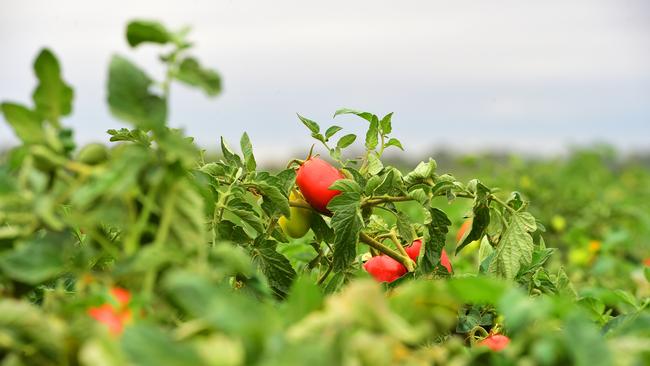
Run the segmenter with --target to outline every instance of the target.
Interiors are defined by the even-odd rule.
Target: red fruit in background
[[[466,232],[471,229],[472,223],[472,219],[467,219],[467,220],[463,222],[456,235],[456,242],[460,242],[463,238],[464,237]]]
[[[406,248],[405,249],[407,253],[412,260],[416,261],[420,254],[422,244],[422,240],[418,239],[413,242],[412,245]],[[444,247],[441,253],[440,261],[441,265],[447,269],[450,274],[453,270],[452,266]]]
[[[110,293],[120,306],[116,308],[112,303],[106,303],[98,307],[92,307],[88,309],[88,314],[99,322],[105,324],[108,328],[111,334],[116,335],[120,335],[122,332],[125,324],[131,320],[131,310],[127,308],[131,298],[131,295],[129,291],[125,289],[117,287],[112,287]]]
[[[117,287],[115,287],[111,289],[111,293],[113,297],[117,300],[119,304],[123,307],[127,306],[130,301],[131,297],[131,295],[129,291],[125,289]]]
[[[296,179],[296,183],[305,199],[313,208],[322,213],[329,213],[327,206],[333,197],[341,193],[339,190],[330,190],[329,188],[335,181],[346,178],[339,170],[323,160],[317,157],[312,157],[303,163],[297,170]]]
[[[363,265],[364,269],[379,282],[392,282],[405,274],[407,270],[403,265],[394,259],[385,255],[374,256]]]
[[[489,347],[491,350],[497,352],[503,350],[510,343],[510,339],[507,336],[499,334],[495,334],[489,336],[481,341],[479,344],[480,345]]]
[[[645,263],[643,264],[647,267],[650,267],[650,258],[646,258],[643,263]]]
[[[446,252],[444,248],[443,247],[441,254],[440,262],[442,266],[446,268],[449,273],[453,272],[453,268]]]
[[[126,313],[117,311],[111,304],[105,304],[98,307],[93,307],[88,310],[88,314],[99,322],[105,324],[108,328],[111,334],[118,335],[122,333],[124,326],[125,322],[130,318],[130,312]]]

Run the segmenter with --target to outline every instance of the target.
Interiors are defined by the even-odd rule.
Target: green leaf
[[[391,112],[383,117],[380,122],[380,124],[381,130],[384,135],[389,135],[392,131],[392,121],[391,123],[393,112]],[[395,141],[400,142],[395,139],[390,139]]]
[[[127,41],[131,47],[135,47],[142,43],[149,43],[164,44],[169,42],[173,39],[168,31],[163,25],[158,22],[152,21],[137,20],[130,22],[127,26],[126,35]]]
[[[516,212],[511,215],[508,226],[502,236],[496,248],[496,255],[489,267],[489,272],[497,276],[509,279],[514,279],[522,265],[527,265],[531,263],[534,246],[533,239],[529,233],[536,231],[536,225],[534,217],[530,213],[524,212]]]
[[[356,192],[343,192],[332,199],[328,205],[328,209],[332,211],[333,215],[330,224],[335,234],[333,266],[335,271],[343,271],[348,268],[353,261],[356,255],[356,246],[360,231],[363,225],[363,220],[361,215],[360,206],[361,194]]]
[[[385,147],[394,146],[398,148],[403,151],[404,151],[404,149],[401,143],[398,139],[394,138],[390,138],[388,142],[385,145]]]
[[[135,126],[144,130],[159,130],[164,126],[167,116],[167,103],[161,96],[154,94],[149,90],[153,82],[147,75],[136,66],[126,59],[119,56],[113,56],[109,68],[108,91],[108,102],[112,113],[117,117],[131,123]]]
[[[38,114],[21,105],[12,103],[2,103],[0,106],[5,119],[12,128],[17,136],[26,144],[40,144],[45,142],[45,135],[42,126],[41,120]]]
[[[356,135],[352,134],[348,134],[342,137],[341,137],[337,143],[337,147],[341,149],[345,148],[352,144],[356,139]]]
[[[340,179],[336,181],[328,188],[331,190],[339,190],[345,192],[351,192],[360,193],[363,191],[359,184],[355,181],[350,179]]]
[[[158,328],[151,325],[137,324],[126,328],[124,334],[121,338],[121,343],[122,347],[132,364],[143,365],[177,366],[188,365],[205,365],[195,350],[188,345],[175,340],[169,335]]]
[[[335,239],[335,235],[332,229],[325,221],[321,215],[312,215],[311,228],[315,235],[317,242],[323,242],[332,243]]]
[[[371,122],[366,134],[366,136],[365,145],[367,150],[373,150],[377,147],[378,143],[378,133],[379,135],[378,127],[378,123],[374,118]]]
[[[433,208],[429,210],[431,218],[431,222],[426,225],[428,230],[429,237],[427,242],[424,243],[424,254],[421,259],[417,270],[421,273],[429,273],[433,272],[440,262],[441,252],[445,245],[446,236],[448,232],[448,228],[451,224],[451,222],[444,211],[436,208]]]
[[[348,114],[353,114],[358,116],[368,121],[368,122],[372,122],[373,118],[374,115],[372,113],[359,111],[351,109],[345,108],[336,111],[333,117],[335,117],[339,115]]]
[[[379,158],[373,153],[369,153],[367,159],[368,159],[368,163],[367,167],[369,175],[374,175],[379,174],[383,168],[383,164]]]
[[[489,266],[493,259],[495,252],[487,237],[488,236],[484,236],[480,242],[479,253],[479,273],[487,273]]]
[[[326,131],[325,134],[326,139],[328,139],[330,138],[339,131],[342,130],[342,127],[336,126],[337,125],[329,127]]]
[[[460,301],[467,303],[489,303],[493,304],[497,303],[508,289],[504,283],[488,277],[482,276],[480,277],[459,277],[451,279],[448,283],[451,291]]]
[[[226,162],[227,163],[236,167],[238,167],[242,166],[242,163],[240,157],[235,153],[232,150],[228,144],[222,136],[220,139],[220,143],[223,156]]]
[[[410,185],[422,182],[430,178],[434,177],[437,166],[437,164],[434,160],[430,158],[428,162],[420,162],[413,171],[409,172],[404,178],[405,182]]]
[[[320,130],[320,129],[319,125],[315,122],[302,116],[298,114],[297,115],[298,117],[303,124],[311,131],[313,136],[314,135],[319,134]]]
[[[251,251],[251,256],[268,280],[270,285],[274,292],[278,297],[283,298],[288,294],[294,278],[296,274],[289,260],[284,256],[276,251],[276,242],[272,240],[264,240],[257,243]]]
[[[208,96],[216,96],[222,91],[221,82],[221,77],[216,71],[203,68],[195,58],[191,57],[188,57],[182,60],[175,75],[176,79],[188,85],[198,87]]]
[[[258,188],[263,197],[265,203],[262,207],[268,214],[273,215],[276,211],[287,217],[291,216],[290,215],[290,207],[288,202],[288,198],[283,194],[280,188],[270,184],[266,182],[257,182],[253,185]]]
[[[403,244],[408,244],[412,243],[414,239],[413,234],[412,223],[410,217],[404,213],[399,210],[396,215],[396,223],[397,229],[400,235],[404,242]]]
[[[39,83],[32,96],[35,103],[36,112],[42,115],[43,117],[56,124],[60,116],[65,116],[70,114],[72,110],[73,89],[62,80],[61,75],[61,70],[58,61],[53,53],[47,49],[43,49],[38,56],[34,64],[34,69]]]
[[[477,181],[476,188],[476,196],[474,201],[473,212],[472,226],[469,234],[465,236],[461,243],[459,243],[456,249],[456,253],[460,252],[463,248],[473,241],[481,239],[485,232],[490,222],[490,211],[488,197],[489,199],[490,190],[481,183]]]
[[[300,277],[294,282],[289,295],[283,306],[284,320],[286,324],[294,324],[309,314],[322,308],[324,299],[320,289],[309,277]]]
[[[66,233],[49,233],[46,235],[23,243],[14,250],[5,253],[0,259],[0,269],[7,275],[12,278],[28,284],[37,284],[56,277],[66,270],[66,260],[72,245],[72,236]]]
[[[240,144],[245,162],[245,165],[248,171],[251,172],[255,171],[257,166],[256,163],[253,152],[253,148],[247,133],[244,133],[241,138]]]

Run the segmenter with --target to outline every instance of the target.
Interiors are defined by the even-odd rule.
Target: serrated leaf
[[[343,271],[348,268],[353,261],[356,255],[356,246],[363,221],[360,210],[360,194],[356,192],[343,192],[332,199],[327,207],[333,214],[330,224],[335,234],[333,266],[335,271]]]
[[[398,139],[394,138],[390,138],[388,142],[385,145],[385,147],[394,146],[398,148],[403,151],[404,151],[404,149],[401,143]]]
[[[212,97],[218,95],[222,91],[221,82],[221,77],[216,71],[209,69],[203,68],[195,58],[189,57],[182,60],[175,75],[174,75],[176,79],[188,85],[198,87],[208,96]]]
[[[227,163],[236,167],[238,167],[242,166],[242,163],[240,158],[230,147],[223,137],[221,137],[220,142],[222,153],[224,158],[226,162]]]
[[[499,277],[510,279],[514,279],[522,265],[527,265],[531,263],[534,246],[533,240],[530,233],[536,230],[535,218],[529,213],[525,212],[516,212],[511,215],[508,226],[502,236],[496,248],[496,255],[489,267],[489,272]]]
[[[269,215],[273,215],[274,213],[278,212],[287,217],[290,217],[290,208],[288,199],[282,192],[281,187],[277,187],[263,181],[261,182],[257,182],[253,184],[260,192],[262,194],[264,202],[262,207]]]
[[[334,241],[335,237],[334,233],[332,229],[325,221],[321,215],[312,215],[311,228],[315,235],[317,242],[325,242],[330,243]]]
[[[346,108],[344,108],[336,111],[333,117],[335,117],[339,115],[348,114],[353,114],[358,116],[370,122],[373,120],[373,114],[368,112],[364,112]]]
[[[373,194],[375,190],[382,182],[385,177],[383,178],[378,175],[372,175],[368,180],[366,185],[365,188],[365,192],[363,192],[367,195],[373,195]]]
[[[338,131],[342,130],[342,127],[340,127],[335,125],[330,127],[326,130],[325,135],[326,139],[328,139],[335,135]]]
[[[253,152],[253,148],[247,133],[244,133],[241,138],[240,143],[246,167],[249,172],[255,171],[257,166],[256,163]]]
[[[371,122],[366,134],[365,145],[367,150],[373,150],[377,147],[378,143],[378,133],[379,135],[378,127],[378,123],[374,118]]]
[[[413,171],[409,172],[404,178],[405,182],[410,185],[418,183],[423,181],[434,176],[436,170],[437,164],[434,160],[430,158],[428,162],[420,162]]]
[[[381,131],[382,131],[384,135],[389,135],[392,131],[392,118],[393,112],[391,112],[383,117],[380,122]],[[391,139],[397,141],[398,144],[400,142],[395,139]],[[389,142],[387,146],[391,143],[389,139]],[[399,146],[400,146],[401,149],[401,143]]]
[[[429,273],[433,272],[440,262],[441,252],[445,245],[446,236],[448,232],[451,222],[444,211],[436,208],[429,209],[431,219],[430,223],[426,224],[429,236],[428,241],[424,243],[424,254],[421,259],[418,268],[418,273]]]
[[[119,56],[113,56],[109,67],[108,88],[108,101],[110,108],[112,114],[121,119],[131,123],[135,126],[144,130],[159,130],[164,126],[167,116],[167,103],[162,97],[151,92],[150,88],[153,82],[147,75],[136,66],[126,59]]]
[[[408,244],[412,243],[414,239],[413,234],[412,223],[410,217],[403,212],[399,211],[396,215],[397,220],[396,221],[396,226],[399,233],[404,242],[404,244]]]
[[[256,244],[251,251],[251,256],[260,268],[262,272],[266,277],[270,285],[274,292],[278,297],[283,298],[289,293],[293,280],[296,274],[288,259],[284,256],[276,251],[276,242],[271,240],[264,240]]]
[[[370,175],[375,175],[379,173],[383,168],[383,164],[379,158],[373,153],[370,153],[367,158],[368,160],[367,170]]]
[[[53,123],[57,123],[59,117],[68,115],[72,112],[73,89],[62,80],[61,75],[61,71],[59,63],[54,54],[49,49],[43,49],[38,56],[34,64],[34,70],[39,83],[32,96],[35,103],[36,112]]]
[[[12,103],[2,103],[0,107],[2,111],[4,118],[14,131],[17,136],[26,144],[39,144],[45,142],[45,135],[42,126],[42,122],[38,114],[21,105]]]
[[[298,117],[303,124],[312,132],[312,136],[316,134],[319,134],[320,130],[320,126],[315,122],[302,116],[299,114],[297,114]]]
[[[328,188],[331,190],[339,190],[345,192],[351,192],[360,193],[363,191],[359,184],[353,180],[349,179],[340,179],[336,181]]]
[[[356,135],[352,134],[347,134],[339,139],[337,143],[337,147],[341,149],[345,148],[352,144],[356,139]]]
[[[135,47],[142,43],[149,43],[164,44],[171,41],[172,37],[166,28],[158,22],[152,21],[137,20],[131,22],[127,25],[126,34],[127,41],[131,47]]]

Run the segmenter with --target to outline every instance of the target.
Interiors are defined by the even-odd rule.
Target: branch
[[[400,263],[406,267],[409,272],[413,272],[415,269],[415,263],[407,256],[402,255],[378,241],[363,232],[360,232],[360,240],[375,249],[398,261]]]

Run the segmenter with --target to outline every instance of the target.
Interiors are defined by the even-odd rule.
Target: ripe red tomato
[[[364,269],[379,282],[392,282],[405,274],[407,270],[403,265],[394,259],[386,255],[374,256],[363,265]]]
[[[464,237],[466,232],[470,230],[472,225],[472,219],[467,219],[467,220],[463,222],[456,235],[456,242],[460,242],[463,238]]]
[[[499,334],[495,334],[489,336],[481,341],[479,344],[480,345],[489,347],[491,350],[497,352],[505,349],[510,342],[510,340],[507,336]]]
[[[422,244],[422,240],[418,239],[413,241],[412,245],[406,248],[405,249],[407,253],[412,260],[416,261],[420,254]],[[440,261],[442,266],[443,266],[447,269],[450,274],[453,270],[451,263],[446,252],[443,247],[441,254]]]
[[[317,157],[312,157],[303,163],[297,170],[296,183],[308,203],[316,210],[323,213],[329,213],[327,206],[333,197],[341,193],[339,190],[330,190],[329,188],[335,181],[346,178],[339,170],[323,160]]]

